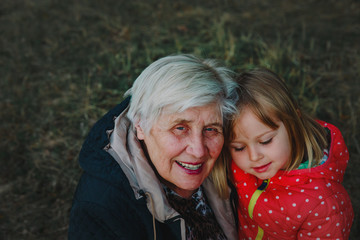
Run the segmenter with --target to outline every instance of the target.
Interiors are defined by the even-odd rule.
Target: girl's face
[[[291,153],[291,147],[288,134],[284,124],[280,121],[277,122],[278,128],[273,130],[258,119],[249,108],[245,108],[235,122],[233,131],[235,136],[234,140],[230,144],[230,151],[232,158],[237,165],[239,167],[244,171],[255,176],[261,180],[268,179],[274,176],[279,170],[284,168],[290,159]]]

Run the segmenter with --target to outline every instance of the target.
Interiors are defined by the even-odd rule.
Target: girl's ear
[[[135,124],[137,138],[140,140],[144,140],[145,135],[143,130],[140,126],[138,122],[136,125]]]

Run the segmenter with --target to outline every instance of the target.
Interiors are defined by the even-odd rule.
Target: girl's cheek
[[[243,159],[240,158],[242,157],[240,157],[236,154],[231,154],[233,161],[239,166],[241,166],[243,163]]]

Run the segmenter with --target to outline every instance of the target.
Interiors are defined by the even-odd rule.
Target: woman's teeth
[[[178,164],[184,168],[191,170],[195,170],[199,169],[202,165],[203,164],[195,164],[197,165],[192,164],[188,164],[180,162],[177,161]]]

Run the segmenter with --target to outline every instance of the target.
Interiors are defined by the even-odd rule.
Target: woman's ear
[[[138,122],[136,125],[135,124],[137,138],[140,140],[144,140],[145,135],[143,130],[139,124]]]

